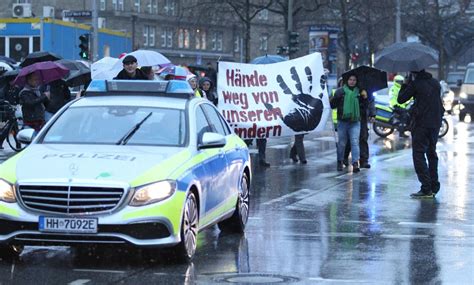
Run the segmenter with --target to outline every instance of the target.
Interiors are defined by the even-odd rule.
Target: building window
[[[234,42],[234,52],[239,52],[240,50],[240,44],[241,38],[238,34],[236,37],[235,35]]]
[[[145,25],[144,28],[144,46],[147,47],[154,47],[155,45],[155,27],[153,26]]]
[[[260,38],[260,49],[261,51],[265,51],[265,53],[268,49],[268,35],[261,35]]]
[[[148,0],[147,9],[148,7],[148,13],[153,14],[157,14],[158,12],[158,0]]]
[[[31,0],[17,0],[17,3],[22,4],[31,4]]]
[[[163,28],[161,35],[161,47],[163,47],[172,48],[173,34],[173,29],[171,28]]]
[[[212,50],[217,51],[222,51],[223,47],[222,41],[223,37],[223,33],[221,32],[215,32],[213,33],[212,42]]]
[[[124,11],[124,0],[118,0],[118,10],[120,11]]]
[[[178,47],[181,48],[189,48],[189,30],[184,28],[180,28],[178,32]]]
[[[257,17],[260,20],[268,20],[268,10],[266,9],[261,10],[258,14]]]
[[[196,43],[195,47],[198,51],[200,49],[204,50],[207,48],[207,44],[206,41],[207,41],[206,37],[206,33],[205,31],[201,29],[197,29],[195,35],[195,43]]]
[[[141,4],[141,0],[135,0],[134,3],[134,11],[137,11],[135,12],[140,13],[141,9],[140,11],[141,6],[140,8]]]
[[[118,0],[112,0],[112,4],[113,10],[118,10]]]
[[[176,14],[176,4],[175,0],[165,0],[165,4],[164,8],[165,14],[171,16],[175,16]]]
[[[148,45],[148,40],[149,26],[145,25],[143,31],[143,44],[146,48]]]
[[[106,9],[106,0],[100,0],[100,9],[101,11],[105,11]]]

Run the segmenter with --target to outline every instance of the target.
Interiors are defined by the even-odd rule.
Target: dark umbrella
[[[10,65],[15,65],[16,63],[17,62],[13,59],[9,57],[4,56],[0,56],[0,61],[4,62]]]
[[[381,89],[387,88],[387,73],[378,69],[367,66],[360,66],[356,68],[348,71],[342,74],[343,81],[346,82],[351,75],[355,75],[357,77],[359,89],[360,88],[370,93],[374,92]]]
[[[35,73],[40,76],[41,84],[46,84],[55,80],[60,79],[67,75],[69,73],[69,69],[61,65],[61,64],[49,61],[44,62],[38,62],[21,69],[18,75],[15,79],[13,83],[19,86],[24,86],[26,83],[26,78],[30,73]]]
[[[4,86],[9,83],[14,79],[16,78],[19,73],[19,69],[13,69],[15,70],[8,71],[4,73],[0,76],[0,85]]]
[[[53,62],[58,63],[69,69],[70,73],[74,72],[88,68],[82,63],[77,61],[65,59],[60,59]]]
[[[26,58],[24,59],[20,65],[21,67],[25,67],[38,62],[53,61],[57,60],[62,59],[62,57],[53,53],[49,52],[35,52],[28,54]]]
[[[249,63],[254,64],[269,64],[276,63],[284,61],[288,60],[287,59],[281,56],[277,55],[264,55],[266,56],[261,56],[254,59]]]
[[[391,45],[383,49],[383,50],[376,54],[374,67],[390,72],[400,72],[419,71],[438,62],[438,53],[433,49],[420,43],[412,42],[400,42]]]
[[[66,82],[68,86],[73,87],[83,85],[87,85],[91,80],[91,71],[87,69],[83,69],[83,70],[76,71],[70,72],[70,73],[65,79]]]

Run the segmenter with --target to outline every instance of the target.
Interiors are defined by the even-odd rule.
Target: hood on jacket
[[[199,86],[202,90],[202,87],[203,83],[207,81],[208,82],[210,83],[210,89],[211,91],[214,87],[214,84],[210,78],[208,77],[202,77],[199,81]]]

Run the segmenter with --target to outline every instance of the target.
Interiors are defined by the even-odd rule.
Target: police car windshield
[[[468,69],[466,73],[465,80],[464,78],[464,83],[469,84],[474,84],[474,69]]]
[[[70,108],[57,119],[44,136],[42,143],[90,144],[115,144],[132,128],[151,113],[152,114],[128,140],[126,145],[149,145],[172,146],[184,146],[186,135],[186,126],[184,110],[152,107],[124,106],[83,106],[79,107]]]

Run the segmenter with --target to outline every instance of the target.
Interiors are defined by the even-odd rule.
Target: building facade
[[[124,50],[116,54],[110,53],[111,57],[117,57],[122,52],[129,52],[133,49],[149,49],[158,51],[168,57],[175,64],[203,64],[223,60],[241,62],[245,62],[245,29],[239,18],[228,10],[224,11],[207,11],[199,6],[199,1],[193,0],[96,0],[98,4],[99,28],[105,28],[126,33],[131,35],[131,50]],[[91,25],[91,18],[70,18],[64,17],[64,11],[91,11],[91,0],[5,0],[0,2],[0,19],[14,16],[14,8],[20,4],[28,5],[32,11],[30,17],[42,17],[46,13],[57,19]],[[277,46],[284,44],[286,40],[286,36],[282,17],[263,9],[252,21],[250,37],[250,51],[249,58],[276,53]],[[73,48],[78,49],[76,41]]]

